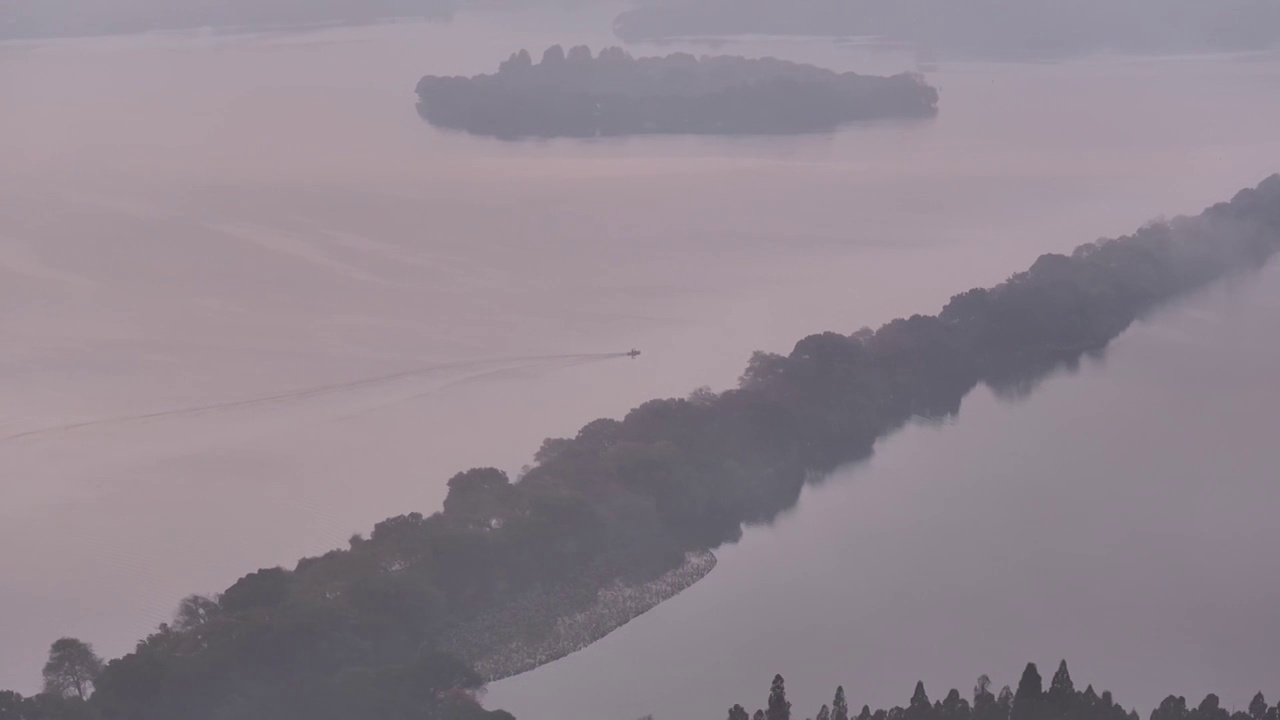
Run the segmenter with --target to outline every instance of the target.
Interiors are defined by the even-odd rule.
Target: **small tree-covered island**
[[[1084,244],[1068,254],[1047,254],[999,285],[958,293],[938,314],[893,320],[875,331],[829,332],[803,338],[789,354],[755,353],[735,388],[646,402],[619,419],[595,419],[571,437],[545,440],[533,466],[516,482],[497,469],[479,467],[453,476],[440,512],[397,516],[321,556],[247,574],[215,596],[189,596],[167,622],[122,656],[103,663],[88,644],[70,637],[55,641],[44,669],[44,691],[30,698],[0,691],[0,720],[507,720],[509,713],[481,708],[476,693],[488,681],[537,667],[593,642],[705,576],[715,563],[711,551],[741,538],[745,525],[769,522],[797,503],[804,485],[838,466],[869,457],[877,441],[918,417],[957,415],[963,398],[979,384],[1019,389],[1104,347],[1145,314],[1220,279],[1257,270],[1280,250],[1280,174],[1194,216],[1150,224],[1127,236]],[[967,717],[954,697],[942,702],[951,720],[1122,720],[1120,710],[1086,692],[1079,715],[1040,715],[1004,692],[993,704],[983,688]],[[1216,712],[1189,715],[1179,698],[1152,720],[1232,720]],[[883,716],[897,720],[940,720],[921,693],[913,708]],[[790,708],[780,696],[764,717],[788,720]],[[1249,720],[1279,720],[1267,711]]]
[[[733,56],[697,57],[683,52],[661,57],[635,58],[619,48],[606,48],[595,55],[584,45],[566,51],[553,45],[536,64],[527,50],[522,50],[500,64],[497,73],[465,77],[424,76],[417,86],[419,114],[434,126],[505,139],[616,136],[643,134],[791,134],[830,131],[846,123],[892,119],[929,118],[937,113],[938,92],[913,73],[885,77],[843,73],[772,58],[754,59]]]

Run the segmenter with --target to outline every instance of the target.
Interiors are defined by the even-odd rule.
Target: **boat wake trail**
[[[399,399],[339,417],[338,420],[346,420],[364,416],[382,411],[388,408],[416,401],[455,387],[489,378],[525,371],[538,367],[544,370],[563,370],[588,364],[630,356],[626,354],[610,354],[560,356],[543,359],[543,362],[528,362],[522,364],[502,367],[475,374],[467,375],[429,390],[421,391]],[[547,364],[547,360],[559,361]]]
[[[256,407],[333,395],[380,386],[440,371],[478,369],[490,366],[502,366],[492,371],[468,377],[444,387],[473,380],[487,375],[521,369],[548,362],[565,362],[567,367],[588,363],[628,357],[628,353],[596,353],[508,357],[437,364],[354,380],[308,387],[228,401],[69,423],[24,431],[0,438],[0,446],[24,439],[85,429],[199,415],[228,410]],[[406,401],[432,394],[428,392],[414,395]]]

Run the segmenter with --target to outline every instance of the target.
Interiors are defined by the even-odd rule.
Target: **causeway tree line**
[[[475,696],[483,681],[473,668],[441,648],[450,631],[552,587],[581,584],[581,577],[646,582],[678,566],[690,551],[707,551],[738,540],[745,524],[769,522],[796,502],[804,484],[841,464],[868,457],[876,440],[918,417],[952,416],[974,386],[1023,387],[1088,353],[1099,351],[1143,314],[1226,276],[1257,270],[1280,249],[1280,174],[1194,216],[1150,224],[1125,237],[1088,243],[1067,254],[1048,254],[995,287],[958,293],[939,313],[895,320],[874,331],[830,332],[803,338],[789,354],[756,353],[734,389],[646,402],[620,418],[588,422],[574,437],[545,440],[534,466],[516,482],[491,467],[454,475],[442,510],[429,516],[411,513],[383,521],[341,550],[250,573],[215,596],[185,599],[173,620],[139,641],[130,653],[102,664],[77,641],[55,643],[44,691],[32,698],[0,695],[0,720],[461,720],[510,716],[482,709]],[[520,629],[529,638],[554,632],[557,619],[588,608],[596,597],[589,587]],[[1185,705],[1174,704],[1152,720],[1177,720]],[[1013,703],[1009,720],[1034,720]]]

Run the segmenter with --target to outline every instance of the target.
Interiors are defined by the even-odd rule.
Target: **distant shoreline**
[[[369,27],[415,23],[450,22],[456,14],[455,9],[437,13],[401,16],[389,16],[368,20],[323,19],[298,22],[229,24],[198,24],[132,28],[120,30],[104,29],[82,29],[65,32],[20,32],[11,34],[0,26],[0,46],[96,40],[141,38],[148,39],[193,39],[250,36],[264,34],[319,31],[346,28]]]
[[[796,6],[777,0],[708,0],[702,3],[642,3],[616,16],[613,34],[627,42],[660,42],[667,39],[693,36],[725,38],[746,35],[843,37],[857,35],[907,43],[943,59],[1054,60],[1100,53],[1152,55],[1268,50],[1280,46],[1280,7],[1246,0],[1221,0],[1215,3],[1182,3],[1180,7],[1169,7],[1159,24],[1152,21],[1166,6],[1151,0],[1117,0],[1092,9],[1076,9],[1046,0],[1027,0],[1021,13],[1002,13],[994,9],[930,0],[915,8],[867,8],[831,0],[817,0]]]

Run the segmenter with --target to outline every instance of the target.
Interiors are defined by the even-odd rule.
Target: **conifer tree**
[[[922,681],[918,681],[916,685],[907,710],[905,714],[905,720],[933,720],[933,707],[926,692]]]
[[[1011,720],[1039,720],[1037,718],[1043,695],[1042,679],[1034,663],[1028,663],[1021,678],[1014,698],[1010,716]]]
[[[1248,711],[1253,720],[1265,720],[1269,707],[1262,692],[1258,692],[1251,701]]]
[[[791,703],[786,699],[785,681],[780,674],[773,679],[765,716],[767,720],[790,720]]]
[[[1075,699],[1075,690],[1073,682],[1070,677],[1066,662],[1064,658],[1052,679],[1047,698],[1049,704],[1057,714],[1064,715],[1069,711]]]
[[[1086,688],[1082,696],[1084,703],[1091,708],[1097,705],[1100,701],[1092,685],[1090,683]]]
[[[1011,717],[1014,700],[1014,693],[1007,684],[1001,690],[997,698],[997,710],[995,714],[997,720],[1007,720]]]
[[[843,686],[838,686],[833,701],[831,708],[831,720],[849,720],[848,713],[849,709]]]

